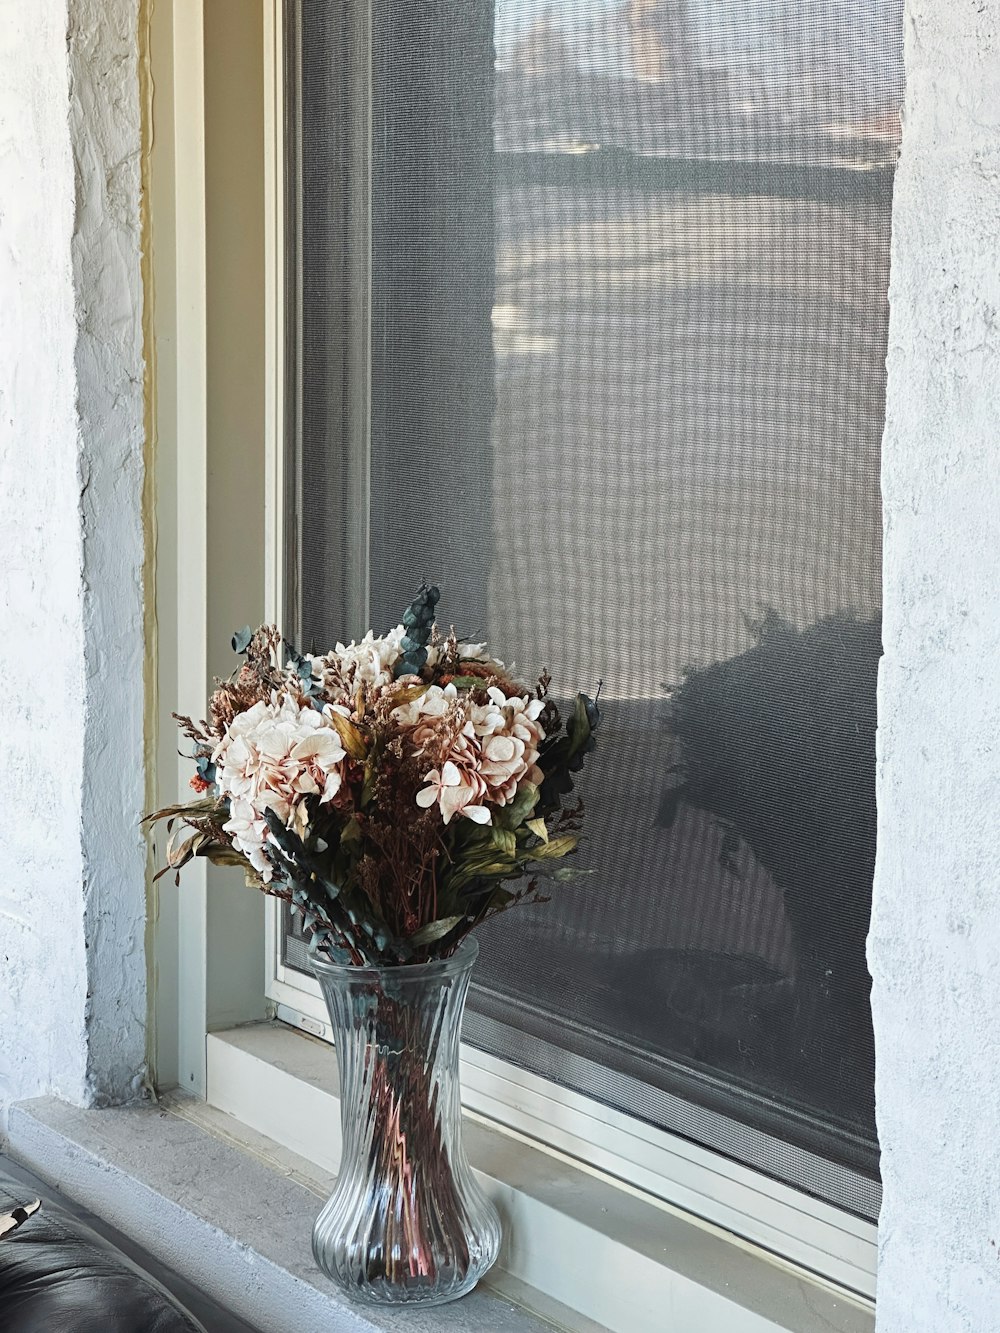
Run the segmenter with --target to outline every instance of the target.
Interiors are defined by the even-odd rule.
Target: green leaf
[[[357,819],[351,817],[345,825],[340,836],[341,845],[361,840],[361,829]]]
[[[517,853],[516,835],[511,831],[493,825],[491,836],[492,845],[502,851],[508,856],[513,858]]]
[[[489,682],[478,676],[458,675],[449,677],[449,683],[454,685],[458,689],[463,689],[467,690],[484,688]]]
[[[513,802],[507,808],[507,821],[510,828],[516,829],[525,821],[532,812],[537,804],[539,797],[539,788],[530,782],[525,782],[518,791]]]
[[[526,821],[525,826],[545,843],[549,842],[549,834],[544,818],[537,818]]]
[[[405,610],[402,620],[406,633],[400,645],[401,655],[395,665],[393,674],[396,679],[408,674],[419,674],[427,659],[426,645],[429,641],[435,616],[434,610],[440,595],[438,586],[422,584],[416,597]]]
[[[361,808],[365,808],[370,802],[374,792],[377,776],[377,767],[374,754],[368,756],[365,766],[363,783],[359,802]]]
[[[493,891],[489,901],[491,907],[499,910],[513,903],[517,900],[517,895],[500,887],[496,887]]]
[[[492,840],[487,845],[471,850],[467,855],[455,857],[455,865],[458,870],[472,871],[474,873],[495,873],[500,871],[513,869],[515,863],[516,853],[508,855],[492,844]]]
[[[569,720],[567,726],[567,735],[569,739],[569,755],[573,756],[580,752],[589,740],[592,731],[589,711],[587,706],[591,701],[581,693],[577,695],[573,716]]]
[[[405,939],[412,946],[425,946],[439,941],[465,920],[465,916],[450,916],[427,924]]]
[[[240,655],[245,654],[253,636],[253,632],[248,624],[234,633],[231,640],[233,651]]]

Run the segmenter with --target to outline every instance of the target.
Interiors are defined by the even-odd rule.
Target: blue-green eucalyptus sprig
[[[314,676],[312,663],[309,658],[299,653],[292,644],[284,640],[287,656],[286,668],[294,669],[297,676],[301,693],[309,698],[315,708],[322,711],[324,704],[322,682]]]
[[[408,674],[419,674],[426,664],[428,655],[427,648],[430,640],[435,618],[435,608],[440,597],[440,591],[437,585],[422,584],[416,596],[404,612],[402,622],[406,633],[400,644],[401,655],[394,668],[395,679]]]
[[[234,632],[231,641],[233,651],[238,655],[245,656],[253,637],[253,632],[250,626],[247,625]]]

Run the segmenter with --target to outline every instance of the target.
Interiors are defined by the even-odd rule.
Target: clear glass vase
[[[312,1235],[316,1263],[351,1299],[372,1305],[432,1305],[454,1300],[471,1290],[497,1258],[501,1235],[499,1216],[474,1179],[462,1146],[459,1071],[459,1046],[462,1015],[478,944],[467,938],[449,960],[392,968],[363,968],[333,964],[315,956],[310,963],[322,988],[332,1024],[339,1067],[343,1145],[341,1165],[334,1192],[317,1219]]]

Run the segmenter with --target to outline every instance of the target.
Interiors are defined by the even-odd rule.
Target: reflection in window
[[[325,4],[302,0],[299,441],[303,548],[334,553],[353,520],[338,509],[345,438],[370,470],[368,581],[371,623],[393,624],[421,575],[438,578],[458,629],[510,646],[525,677],[546,665],[558,680],[604,682],[602,754],[585,781],[591,877],[557,889],[550,904],[486,928],[472,1039],[572,1086],[781,1174],[789,1168],[753,1145],[760,1132],[813,1151],[819,1165],[796,1180],[865,1214],[876,1210],[872,1045],[864,953],[874,853],[874,730],[880,599],[879,445],[882,429],[891,192],[899,129],[902,18],[900,0],[625,0],[512,0],[496,8],[381,0],[372,9],[370,452],[344,404],[357,394],[335,331],[343,328],[358,177],[344,125],[360,115],[348,76],[357,43]],[[305,641],[343,636],[350,597],[306,590],[298,610]]]

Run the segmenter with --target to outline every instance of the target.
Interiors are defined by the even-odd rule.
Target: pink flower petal
[[[475,805],[469,805],[463,808],[461,813],[478,824],[491,824],[491,816],[490,812],[486,807]]]
[[[461,811],[470,797],[469,788],[451,786],[441,789],[439,799],[444,823],[448,824],[453,816]]]

